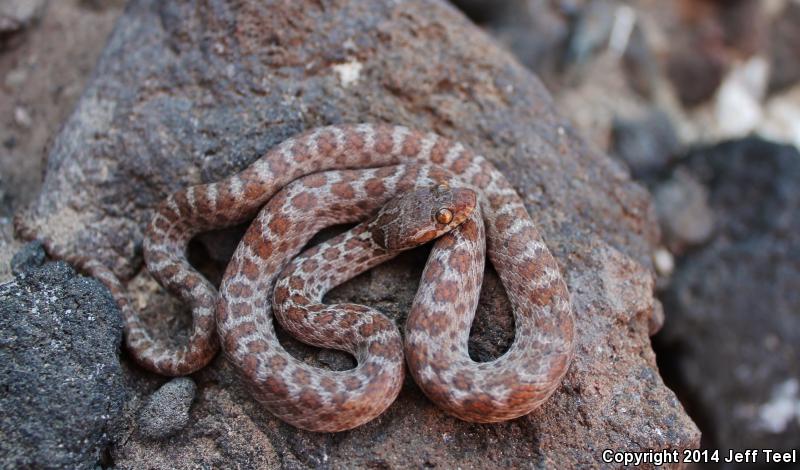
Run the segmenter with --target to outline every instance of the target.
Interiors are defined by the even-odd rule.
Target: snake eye
[[[436,221],[441,224],[448,224],[452,221],[453,217],[452,211],[446,208],[441,208],[436,211],[435,217]]]

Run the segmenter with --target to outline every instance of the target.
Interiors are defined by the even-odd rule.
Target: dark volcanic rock
[[[633,176],[638,179],[651,179],[658,173],[662,172],[677,155],[680,150],[680,142],[667,114],[659,110],[654,110],[640,117],[632,119],[615,119],[612,130],[612,148],[611,153],[623,160],[630,168]]]
[[[22,275],[26,272],[36,267],[40,266],[44,263],[46,256],[43,245],[39,241],[34,241],[27,244],[11,258],[11,269],[13,274],[17,276]]]
[[[716,229],[720,231],[724,240],[732,242],[746,241],[752,239],[754,235],[769,234],[784,237],[789,241],[800,234],[800,194],[797,190],[800,182],[800,156],[793,146],[772,143],[758,138],[748,138],[740,140],[729,141],[709,148],[694,150],[687,158],[689,171],[698,179],[709,187],[709,201],[712,209],[719,214]]]
[[[152,207],[169,193],[187,185],[217,180],[247,165],[284,138],[311,127],[333,123],[386,121],[434,131],[462,141],[489,157],[519,190],[560,265],[571,291],[579,334],[575,360],[561,388],[544,406],[527,417],[495,425],[474,425],[451,418],[432,405],[409,379],[397,402],[384,415],[360,428],[335,435],[304,433],[279,422],[249,397],[222,358],[196,377],[199,396],[184,430],[163,441],[151,441],[133,434],[113,447],[114,464],[121,468],[222,466],[407,467],[535,466],[555,462],[567,467],[596,466],[602,449],[656,449],[696,447],[700,434],[658,374],[648,335],[650,316],[654,308],[651,254],[659,237],[650,197],[618,164],[584,144],[559,114],[540,82],[451,6],[439,1],[346,0],[334,3],[306,1],[211,1],[203,3],[133,0],[123,15],[76,110],[54,142],[42,194],[20,221],[19,228],[71,253],[93,253],[126,278],[141,268],[139,244]],[[329,297],[375,305],[402,326],[417,285],[425,250],[406,255],[348,283]],[[503,290],[490,269],[470,348],[476,359],[496,357],[513,333]],[[177,312],[146,275],[133,279],[135,304],[154,314],[153,321],[162,325]],[[285,340],[289,351],[314,364],[347,365],[334,356]],[[135,428],[135,416],[126,425]]]
[[[41,247],[29,246],[24,253],[26,260],[16,257],[18,270],[15,280],[0,286],[0,419],[0,468],[93,468],[102,460],[121,410],[125,395],[118,356],[122,329],[118,310],[106,289],[96,280],[78,275],[64,262],[48,263],[36,268],[42,259]]]
[[[499,19],[501,21],[510,14],[519,14],[524,7],[528,4],[528,0],[451,0],[450,2],[466,14],[470,19],[479,24],[494,22]],[[536,3],[540,0],[532,0]]]
[[[800,155],[794,147],[774,144],[756,139],[745,139],[695,151],[689,158],[688,170],[708,186],[710,205],[716,216],[716,233],[706,247],[689,254],[679,263],[665,301],[667,320],[660,342],[667,347],[676,366],[680,382],[700,418],[711,448],[759,448],[792,449],[800,442],[800,283]]]

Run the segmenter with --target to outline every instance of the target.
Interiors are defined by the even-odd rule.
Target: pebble
[[[143,436],[153,439],[159,439],[167,437],[175,433],[185,427],[189,419],[189,410],[194,400],[197,388],[193,380],[187,377],[173,379],[165,384],[151,395],[147,403],[141,410],[138,421],[139,431]]]
[[[699,245],[708,240],[712,234],[714,226],[714,215],[709,206],[707,189],[689,172],[677,170],[672,177],[655,188],[654,193],[655,203],[659,219],[663,232],[665,245],[674,253],[680,254],[687,248]]]
[[[659,247],[653,254],[653,260],[656,271],[660,276],[669,276],[674,271],[675,265],[674,257],[670,251],[663,247]]]
[[[29,112],[23,107],[19,106],[15,108],[14,115],[15,123],[24,128],[29,128],[33,123],[32,119]]]

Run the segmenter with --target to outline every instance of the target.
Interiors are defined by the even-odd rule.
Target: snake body
[[[263,210],[246,234],[223,279],[217,307],[217,325],[224,353],[250,385],[254,395],[284,419],[306,429],[337,430],[353,427],[349,419],[335,420],[346,413],[352,390],[335,385],[336,394],[328,393],[317,376],[286,376],[275,372],[294,360],[275,340],[269,295],[279,272],[310,238],[309,233],[326,226],[357,221],[368,216],[398,192],[417,187],[419,169],[397,173],[392,165],[407,163],[436,164],[451,172],[459,183],[477,190],[486,233],[488,255],[502,282],[514,312],[517,332],[510,350],[495,362],[472,363],[466,354],[466,339],[480,286],[480,268],[459,249],[434,249],[409,318],[405,351],[412,374],[430,399],[461,419],[486,422],[513,418],[535,409],[558,387],[573,355],[574,327],[568,292],[556,264],[514,188],[489,161],[460,144],[433,133],[423,133],[400,126],[364,124],[320,127],[283,141],[244,170],[218,182],[186,188],[168,197],[156,210],[145,237],[145,261],[155,279],[192,306],[193,325],[189,340],[176,349],[151,337],[125,299],[117,300],[123,308],[127,346],[134,358],[146,368],[165,375],[184,375],[204,367],[219,349],[213,327],[217,291],[185,260],[187,242],[198,233],[245,222]],[[324,188],[349,206],[332,218],[311,216]],[[443,238],[442,244],[472,243],[481,232],[480,224],[467,222]],[[361,175],[331,183],[330,176],[311,174],[323,171],[374,168]],[[340,401],[327,416],[304,411],[327,398]],[[279,191],[295,180],[306,176],[292,191]],[[276,211],[290,200],[291,212]],[[337,421],[331,426],[319,424],[327,420]]]
[[[320,300],[329,289],[376,265],[394,257],[401,251],[424,243],[461,224],[476,206],[475,192],[445,187],[440,190],[442,181],[423,168],[412,166],[396,166],[375,170],[332,172],[311,175],[294,182],[273,197],[254,222],[234,254],[220,290],[221,333],[232,342],[225,345],[226,352],[237,360],[248,361],[242,371],[253,393],[272,413],[294,426],[315,431],[338,431],[358,426],[378,416],[394,401],[401,387],[404,374],[402,338],[393,322],[370,307],[355,304],[323,305]],[[311,366],[290,356],[277,341],[270,312],[288,332],[308,344],[347,351],[357,359],[358,367],[346,371],[330,371]],[[310,249],[286,265],[288,255],[293,257],[321,227],[339,221],[358,220],[381,204],[381,211],[353,229]],[[267,246],[273,246],[286,241],[268,228],[280,220],[299,220],[311,222],[294,231],[291,240],[259,263],[258,271],[249,272],[254,255]],[[382,196],[364,199],[370,181],[382,181],[385,186]],[[312,207],[296,207],[297,197],[302,201],[310,186],[319,197]],[[335,192],[345,183],[358,198],[369,202],[359,204],[347,193]],[[274,296],[259,294],[274,284]],[[434,214],[442,210],[447,217],[440,220]]]

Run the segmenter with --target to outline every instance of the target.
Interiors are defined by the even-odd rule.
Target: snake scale
[[[283,141],[242,171],[223,180],[178,191],[157,207],[146,234],[144,250],[147,267],[161,284],[191,306],[193,322],[188,341],[177,347],[151,337],[131,306],[119,281],[98,262],[84,262],[82,266],[109,286],[123,312],[127,346],[135,360],[149,370],[166,375],[185,375],[204,367],[221,347],[259,401],[285,422],[313,431],[339,431],[357,426],[380,414],[395,398],[402,380],[402,341],[396,327],[381,314],[362,306],[348,306],[350,313],[321,314],[327,307],[319,303],[324,291],[382,259],[380,254],[365,262],[348,263],[346,252],[320,259],[314,248],[289,266],[292,259],[321,227],[360,221],[403,192],[435,188],[444,181],[476,192],[478,205],[464,222],[438,238],[426,267],[406,325],[405,358],[414,379],[431,400],[451,414],[472,422],[496,422],[524,415],[537,407],[556,390],[572,359],[575,330],[567,289],[556,264],[514,188],[486,158],[441,136],[392,125],[362,124],[319,127]],[[480,292],[485,252],[498,274],[514,311],[516,338],[506,353],[492,362],[476,363],[467,355],[467,339]],[[198,233],[246,222],[255,216],[226,271],[219,293],[185,258],[186,245]],[[348,371],[333,372],[312,367],[288,354],[275,337],[273,314],[292,333],[310,344],[345,350],[357,357],[358,367]],[[295,282],[295,291],[287,290],[306,266],[316,264],[317,273]],[[332,274],[312,283],[321,270]]]

